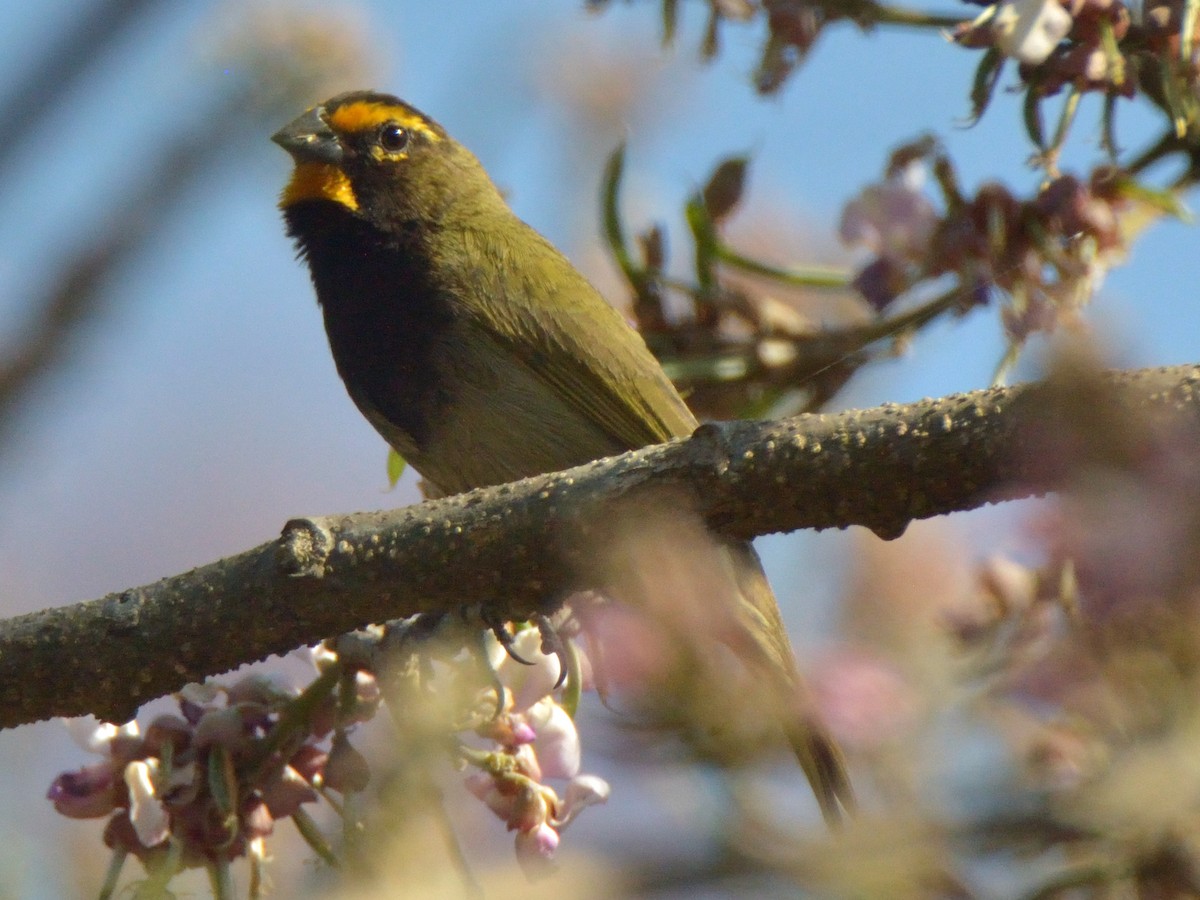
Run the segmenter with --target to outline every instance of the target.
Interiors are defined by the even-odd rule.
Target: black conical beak
[[[275,133],[271,139],[292,155],[297,162],[317,162],[329,164],[340,164],[343,158],[343,149],[337,136],[329,126],[324,117],[325,109],[319,106],[311,109]]]

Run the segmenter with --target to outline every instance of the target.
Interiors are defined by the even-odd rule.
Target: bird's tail
[[[765,676],[778,686],[781,695],[777,702],[781,710],[784,733],[811,786],[826,821],[830,826],[839,825],[844,814],[854,811],[855,798],[841,751],[822,723],[816,719],[806,687],[796,665],[794,654],[781,618],[777,602],[756,553],[750,544],[727,544],[744,608],[741,610],[748,646],[740,655],[751,660],[758,657]]]
[[[801,719],[785,724],[786,734],[793,751],[812,788],[826,823],[831,827],[839,826],[845,814],[852,814],[855,808],[855,798],[840,749],[824,729],[811,720]]]
[[[650,719],[675,724],[693,738],[696,750],[725,764],[737,764],[757,755],[781,728],[812,787],[826,821],[834,824],[855,805],[842,754],[817,717],[794,658],[773,593],[752,545],[718,538],[675,497],[657,504],[646,498],[630,498],[628,508],[618,508],[593,532],[596,550],[585,563],[599,567],[587,577],[606,596],[638,611],[646,631],[642,632],[619,618],[614,640],[599,636],[609,663],[600,665],[602,677],[638,684]]]

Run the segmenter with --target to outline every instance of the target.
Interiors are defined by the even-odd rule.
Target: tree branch
[[[590,555],[589,528],[600,508],[642,490],[685,487],[694,507],[714,529],[735,538],[803,528],[865,526],[886,537],[898,536],[910,521],[1045,492],[1058,478],[1041,457],[1046,426],[1053,429],[1053,382],[982,391],[909,405],[766,422],[703,426],[694,436],[558,473],[391,511],[292,520],[277,540],[189,572],[92,601],[0,621],[0,727],[90,712],[115,722],[129,719],[141,703],[203,677],[375,622],[484,602],[499,616],[518,620],[553,605],[571,590],[590,586],[580,581]],[[1106,374],[1099,401],[1180,416],[1200,425],[1200,365]]]

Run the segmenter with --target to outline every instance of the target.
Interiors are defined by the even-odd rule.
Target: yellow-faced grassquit
[[[393,96],[366,91],[343,94],[309,110],[272,138],[292,155],[296,167],[280,201],[288,232],[308,263],[337,368],[351,397],[373,426],[437,493],[449,494],[562,469],[692,433],[698,423],[636,331],[547,240],[515,216],[476,158],[431,119]],[[763,685],[780,696],[801,696],[802,686],[772,591],[751,546],[712,537],[733,592],[738,635],[727,641]],[[799,702],[783,728],[829,820],[852,800],[838,749]]]

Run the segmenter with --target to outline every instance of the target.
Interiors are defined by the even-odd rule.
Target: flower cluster
[[[347,704],[335,704],[333,692],[318,694],[310,707],[296,694],[260,676],[250,674],[227,688],[191,684],[177,695],[179,714],[160,714],[142,731],[136,720],[121,726],[77,720],[71,726],[87,748],[103,757],[98,762],[58,776],[47,793],[59,813],[74,818],[108,818],[104,842],[115,851],[135,855],[152,870],[170,856],[172,869],[218,865],[246,855],[260,861],[265,855],[263,839],[271,834],[277,821],[304,815],[301,806],[318,800],[318,788],[344,792],[361,790],[366,780],[365,762],[345,737]],[[379,696],[370,677],[355,677],[359,717],[368,717]],[[289,721],[288,711],[303,710],[309,714],[304,721]]]
[[[1100,91],[1117,93],[1127,97],[1133,96],[1135,83],[1126,58],[1117,46],[1131,31],[1131,16],[1128,7],[1119,0],[1069,0],[1064,9],[1069,25],[1066,42],[1053,48],[1044,60],[1018,58],[1023,63],[1021,75],[1028,82],[1036,82],[1042,95],[1054,94],[1066,86],[1071,86],[1081,91]],[[1035,76],[1034,66],[1040,63]]]
[[[61,814],[76,818],[109,818],[104,840],[119,855],[132,854],[165,880],[183,868],[202,866],[217,870],[246,855],[256,867],[265,857],[264,841],[278,820],[291,817],[316,853],[333,864],[337,858],[301,807],[322,798],[345,812],[330,792],[343,795],[365,791],[370,775],[365,758],[349,743],[348,730],[375,715],[385,691],[393,716],[422,715],[421,703],[435,702],[440,733],[429,735],[429,746],[442,749],[447,733],[456,733],[450,756],[473,767],[466,787],[515,832],[518,859],[531,875],[548,869],[563,830],[586,806],[606,801],[610,787],[600,778],[580,773],[580,738],[561,695],[581,689],[582,674],[567,683],[561,676],[566,658],[587,665],[581,654],[564,648],[549,623],[520,629],[515,637],[499,624],[488,634],[484,665],[493,682],[479,686],[480,661],[461,654],[469,629],[446,635],[434,623],[418,618],[344,636],[315,648],[312,655],[320,675],[301,693],[281,688],[262,676],[247,676],[228,688],[192,684],[178,694],[179,714],[159,715],[143,734],[136,721],[123,725],[74,725],[102,761],[56,778],[47,795]],[[416,674],[416,693],[399,689]],[[449,671],[431,665],[438,657],[451,662]],[[545,652],[550,643],[558,644],[561,654]]]
[[[1010,303],[1004,313],[1004,324],[1011,340],[1018,344],[1034,331],[1051,331],[1062,320],[1073,316],[1091,297],[1111,265],[1124,257],[1125,248],[1117,217],[1126,205],[1121,183],[1110,169],[1099,169],[1085,182],[1072,175],[1063,175],[1049,182],[1031,199],[1019,200],[1000,184],[985,184],[974,196],[952,210],[939,225],[931,245],[931,275],[957,273],[971,298],[982,298],[988,286],[995,286],[1009,295]]]
[[[1053,95],[1066,87],[1078,92],[1103,92],[1113,96],[1133,97],[1139,89],[1175,116],[1181,111],[1185,91],[1195,92],[1200,80],[1200,50],[1193,46],[1190,58],[1182,59],[1181,47],[1186,35],[1195,29],[1200,13],[1184,0],[1145,3],[1136,16],[1122,0],[1005,0],[989,5],[974,22],[960,24],[951,37],[963,47],[991,49],[1020,63],[1020,78],[1038,98]],[[1194,19],[1184,27],[1188,14]],[[985,73],[992,71],[990,60]]]
[[[1044,61],[1055,50],[1071,29],[1072,17],[1057,0],[1005,0],[994,8],[994,13],[988,30],[996,45],[1005,55],[1015,58],[1026,64],[1035,65]]]
[[[607,801],[610,785],[594,775],[581,774],[580,739],[572,718],[556,696],[563,664],[558,656],[544,653],[539,630],[527,627],[516,635],[508,652],[493,638],[491,642],[491,662],[499,683],[495,689],[501,693],[497,715],[475,731],[491,745],[484,751],[464,750],[464,756],[475,770],[467,777],[467,788],[514,832],[517,858],[527,873],[533,876],[546,872],[560,841],[560,832],[587,806]],[[566,782],[561,796],[547,780]]]
[[[1200,474],[1195,461],[1196,425],[1127,406],[1089,362],[1061,362],[1030,413],[1030,469],[1055,497],[1039,506],[1030,523],[1038,544],[1046,548],[1044,562],[1034,567],[1003,558],[988,560],[978,571],[976,606],[948,620],[965,656],[977,663],[977,699],[1012,752],[1022,786],[1034,790],[997,810],[995,820],[1031,839],[1033,852],[1068,858],[1105,858],[1104,866],[1070,876],[1071,894],[1100,897],[1116,883],[1131,896],[1194,896],[1200,853],[1193,832],[1200,807],[1200,772],[1194,764],[1200,709],[1200,573],[1188,563],[1200,546]],[[1059,891],[1028,891],[1049,897]]]
[[[1125,243],[1118,218],[1132,203],[1137,187],[1108,167],[1095,170],[1088,180],[1064,174],[1048,182],[1030,199],[1020,199],[1000,183],[986,183],[971,197],[961,195],[950,164],[930,140],[898,149],[891,159],[884,182],[869,186],[844,209],[840,229],[844,242],[865,247],[875,255],[859,272],[854,285],[873,306],[882,310],[920,282],[946,275],[956,276],[959,285],[949,296],[957,310],[986,303],[994,287],[1011,299],[1002,316],[1009,337],[1017,345],[1034,331],[1049,331],[1078,311],[1100,284],[1108,268],[1125,255]],[[945,212],[938,215],[914,173],[931,157],[945,198]]]
[[[1004,0],[989,6],[974,22],[961,24],[952,35],[960,45],[972,48],[993,47],[1022,64],[1022,74],[1027,82],[1037,82],[1043,93],[1053,93],[1068,83],[1083,89],[1126,89],[1123,57],[1113,51],[1113,42],[1125,37],[1130,27],[1130,15],[1126,6],[1117,0]]]

